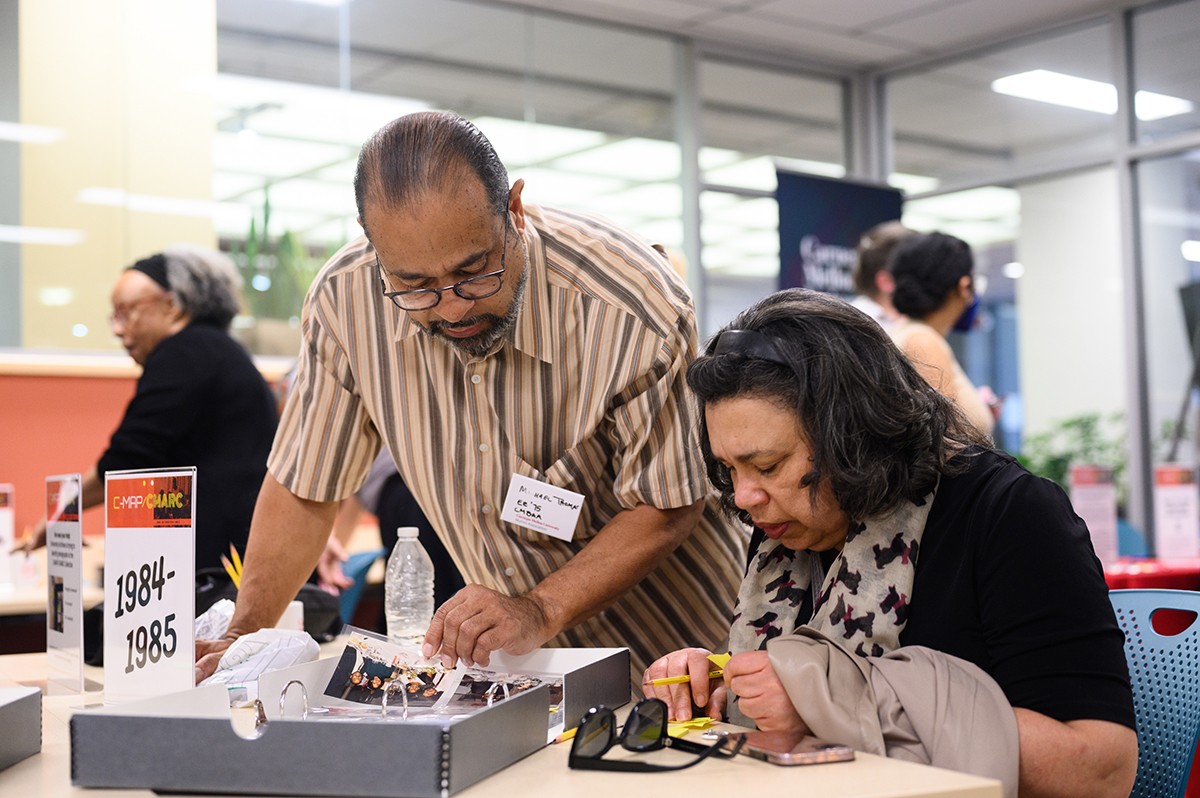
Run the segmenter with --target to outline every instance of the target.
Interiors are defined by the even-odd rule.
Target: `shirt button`
[[[487,443],[482,443],[478,445],[478,452],[485,453],[489,451],[489,447]]]
[[[482,380],[480,375],[476,374],[471,376],[470,381],[474,384],[478,385]]]
[[[511,567],[507,567],[505,570],[505,574],[510,577],[514,576],[516,572],[515,568]]]
[[[486,504],[481,507],[483,514],[490,514],[493,509],[491,505]]]

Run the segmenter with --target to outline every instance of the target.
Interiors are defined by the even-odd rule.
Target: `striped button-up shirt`
[[[643,503],[668,510],[708,499],[704,516],[690,537],[615,604],[554,639],[556,646],[630,646],[637,671],[662,654],[689,645],[712,647],[724,640],[744,563],[746,534],[720,516],[714,497],[708,495],[695,430],[695,411],[686,393],[685,371],[696,352],[695,316],[688,291],[660,251],[600,218],[527,205],[528,282],[511,336],[488,356],[474,358],[428,335],[381,294],[379,268],[370,242],[360,237],[338,252],[313,282],[303,310],[303,343],[295,385],[279,427],[268,468],[279,482],[300,497],[326,502],[347,496],[361,484],[382,441],[392,453],[400,473],[467,580],[509,595],[522,595],[569,560],[617,514]],[[567,542],[500,520],[511,475],[519,474],[585,495],[573,540]]]

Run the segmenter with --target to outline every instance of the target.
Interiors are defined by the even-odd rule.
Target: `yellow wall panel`
[[[25,244],[22,253],[22,344],[28,347],[117,348],[106,324],[111,286],[123,267],[176,241],[212,246],[216,244],[211,218],[149,212],[79,201],[80,192],[89,189],[121,190],[128,194],[210,201],[211,197],[211,152],[214,121],[204,81],[216,73],[215,0],[23,0],[20,6],[20,82],[22,123],[60,128],[67,134],[54,143],[22,145],[22,219],[25,226],[82,230],[84,241],[70,246]],[[63,306],[43,303],[46,288],[69,288],[72,299]],[[87,335],[77,338],[71,331],[76,323],[87,326]]]

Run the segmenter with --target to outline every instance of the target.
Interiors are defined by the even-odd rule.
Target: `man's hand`
[[[316,567],[320,587],[327,590],[334,589],[338,591],[345,590],[353,585],[354,581],[346,576],[341,565],[348,560],[349,556],[341,542],[335,536],[331,535],[319,560]]]
[[[224,652],[236,641],[236,637],[227,637],[216,640],[195,640],[196,661],[195,668],[195,684],[199,684],[214,673]]]
[[[196,642],[196,676],[200,679],[207,678],[215,669],[221,653],[240,636],[275,625],[316,564],[328,538],[338,502],[316,502],[295,496],[268,473],[258,496],[244,559],[244,567],[234,613],[225,635],[220,640]]]
[[[716,667],[708,658],[713,652],[699,648],[689,648],[676,651],[657,660],[646,670],[643,680],[643,691],[646,697],[657,697],[667,704],[669,718],[681,721],[690,720],[693,701],[697,706],[707,707],[708,716],[718,720],[723,719],[728,689],[722,682],[710,686],[709,672]],[[690,675],[690,683],[654,686],[649,683],[654,679]]]
[[[766,651],[754,651],[734,655],[724,669],[724,678],[726,685],[732,694],[739,697],[739,707],[742,713],[753,719],[761,731],[792,731],[807,734],[811,732],[799,715],[785,689],[772,668]]]
[[[528,596],[510,597],[473,583],[462,589],[437,610],[425,637],[423,655],[431,657],[440,651],[445,667],[453,667],[460,658],[469,665],[488,666],[492,651],[501,650],[514,655],[526,654],[536,649],[556,634],[550,627],[547,609],[541,600]]]

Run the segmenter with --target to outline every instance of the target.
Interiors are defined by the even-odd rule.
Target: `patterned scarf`
[[[739,590],[730,636],[730,651],[735,653],[766,648],[767,640],[793,631],[806,617],[808,625],[840,641],[860,656],[880,656],[899,647],[899,636],[906,623],[920,543],[937,486],[918,505],[907,501],[893,514],[851,525],[844,547],[825,574],[819,553],[790,550],[778,542],[766,538],[751,562]]]

